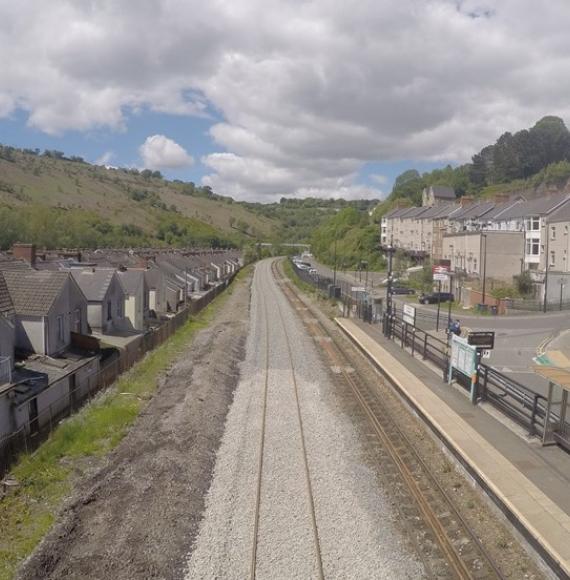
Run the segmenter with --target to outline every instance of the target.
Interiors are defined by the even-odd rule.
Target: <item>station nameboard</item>
[[[491,350],[494,348],[495,332],[493,331],[483,331],[479,332],[470,332],[467,338],[468,344],[476,347],[482,349]]]

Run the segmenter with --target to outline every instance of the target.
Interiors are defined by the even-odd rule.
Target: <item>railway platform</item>
[[[530,437],[493,411],[482,406],[474,407],[465,393],[444,383],[441,376],[424,363],[405,352],[394,342],[384,338],[379,326],[342,318],[336,320],[337,324],[427,423],[435,434],[555,572],[560,578],[570,578],[570,454],[555,446],[542,447],[538,439]]]

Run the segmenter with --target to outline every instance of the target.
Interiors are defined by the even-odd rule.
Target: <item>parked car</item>
[[[415,294],[415,290],[413,288],[403,287],[393,287],[392,290],[392,294],[397,295],[411,295]]]
[[[419,296],[418,300],[420,304],[435,304],[441,302],[454,301],[454,295],[449,292],[434,292],[430,293],[423,293]]]

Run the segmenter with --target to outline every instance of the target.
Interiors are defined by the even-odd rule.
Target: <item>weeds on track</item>
[[[0,580],[11,580],[20,561],[29,555],[53,524],[64,498],[71,492],[73,480],[83,472],[86,458],[103,456],[118,445],[155,391],[159,375],[173,363],[199,330],[209,325],[218,310],[233,291],[233,284],[201,312],[194,316],[163,344],[149,353],[111,386],[73,416],[61,423],[46,442],[33,453],[22,457],[11,472],[20,484],[16,491],[0,501]],[[245,278],[252,268],[248,267],[237,274],[234,284]]]

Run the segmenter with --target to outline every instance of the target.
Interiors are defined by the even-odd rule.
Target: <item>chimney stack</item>
[[[465,195],[459,198],[460,207],[461,206],[462,208],[473,204],[474,202],[474,197]]]
[[[18,243],[13,243],[12,250],[12,254],[14,258],[23,260],[30,264],[33,268],[36,262],[36,247],[34,244],[24,243]]]

